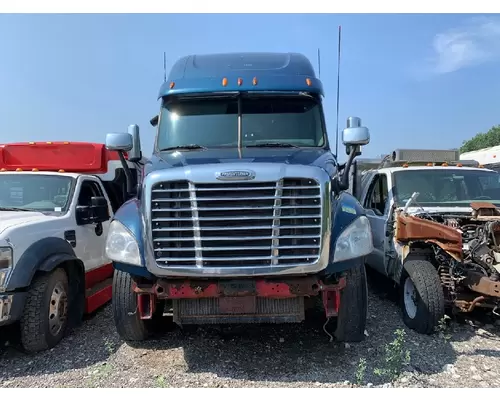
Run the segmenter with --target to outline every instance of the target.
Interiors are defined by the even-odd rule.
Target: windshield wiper
[[[13,207],[0,207],[0,211],[35,211],[35,210],[23,208]]]
[[[196,144],[188,144],[186,145],[173,146],[160,149],[159,151],[182,150],[191,150],[202,149],[206,149],[206,147]]]
[[[245,147],[283,147],[294,148],[298,148],[298,146],[289,143],[273,142],[266,142],[268,143],[264,143],[248,145]]]

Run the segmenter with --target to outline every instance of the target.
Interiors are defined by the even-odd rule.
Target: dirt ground
[[[0,352],[0,387],[340,387],[360,385],[371,387],[500,387],[500,325],[480,314],[473,320],[450,321],[442,331],[431,336],[420,335],[406,328],[402,322],[394,293],[387,290],[386,283],[371,278],[370,283],[369,314],[366,339],[363,343],[343,344],[332,342],[322,329],[304,325],[247,326],[230,330],[202,327],[183,331],[178,328],[167,331],[135,348],[121,342],[116,334],[109,305],[99,311],[54,349],[34,355],[26,355],[15,349],[16,336],[11,331],[0,332],[6,345]],[[398,342],[392,344],[399,328],[406,333]],[[386,346],[397,361],[386,362]],[[399,357],[409,355],[408,363]],[[390,367],[396,372],[383,374]],[[403,373],[396,378],[398,368]]]

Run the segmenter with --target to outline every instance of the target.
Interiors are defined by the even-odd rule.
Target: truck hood
[[[54,217],[47,216],[42,213],[38,212],[12,211],[0,211],[0,235],[7,229],[16,226],[30,223],[41,220],[45,220]]]
[[[219,149],[196,150],[190,151],[174,151],[162,152],[154,154],[146,165],[145,174],[162,169],[184,167],[198,165],[230,163],[282,163],[294,165],[314,165],[328,170],[336,166],[336,162],[333,155],[330,151],[325,149],[281,148],[245,148],[241,149],[241,156],[237,148],[223,148]]]

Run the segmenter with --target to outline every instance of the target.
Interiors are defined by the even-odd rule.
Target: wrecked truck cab
[[[400,288],[403,319],[407,326],[421,333],[432,333],[447,310],[451,312],[470,312],[476,307],[490,308],[496,314],[500,301],[500,255],[499,238],[500,174],[483,168],[475,161],[459,160],[457,152],[444,150],[398,150],[380,160],[357,160],[357,174],[362,182],[356,195],[365,209],[370,222],[374,241],[374,251],[366,257],[366,265],[393,280]]]
[[[157,131],[153,154],[145,164],[143,179],[135,198],[121,207],[111,224],[106,247],[115,269],[113,306],[116,328],[121,338],[130,341],[145,340],[167,310],[176,324],[299,323],[305,319],[308,298],[323,308],[323,316],[336,319],[335,337],[340,341],[363,341],[367,307],[367,288],[363,258],[373,247],[369,222],[359,202],[346,191],[350,167],[361,146],[369,143],[369,133],[359,118],[349,117],[342,141],[352,148],[340,178],[339,165],[330,148],[324,119],[322,86],[307,58],[299,54],[277,53],[240,53],[186,56],[174,65],[158,96],[161,103],[159,116],[150,120]],[[110,136],[109,146],[114,149],[128,148],[126,137]]]

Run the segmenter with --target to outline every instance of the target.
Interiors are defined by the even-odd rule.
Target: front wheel
[[[404,323],[410,328],[421,334],[430,334],[434,331],[440,320],[444,317],[445,309],[444,295],[439,276],[435,267],[430,261],[424,260],[410,260],[405,262],[401,282],[401,304]]]
[[[368,303],[368,294],[366,273],[364,264],[360,264],[347,271],[346,278],[346,287],[341,290],[339,314],[337,320],[337,327],[334,335],[338,341],[360,342],[364,340],[366,327]]]
[[[65,334],[68,324],[68,278],[64,269],[59,268],[48,274],[41,275],[34,279],[29,289],[22,317],[20,322],[21,340],[21,344],[26,351],[31,353],[49,349],[54,347],[61,341]]]
[[[113,280],[113,289],[112,297],[113,313],[116,329],[121,339],[132,342],[145,340],[155,332],[158,324],[163,314],[164,302],[159,302],[152,320],[146,320],[140,319],[137,307],[137,295],[132,289],[132,278],[130,274],[121,271],[115,270]]]

